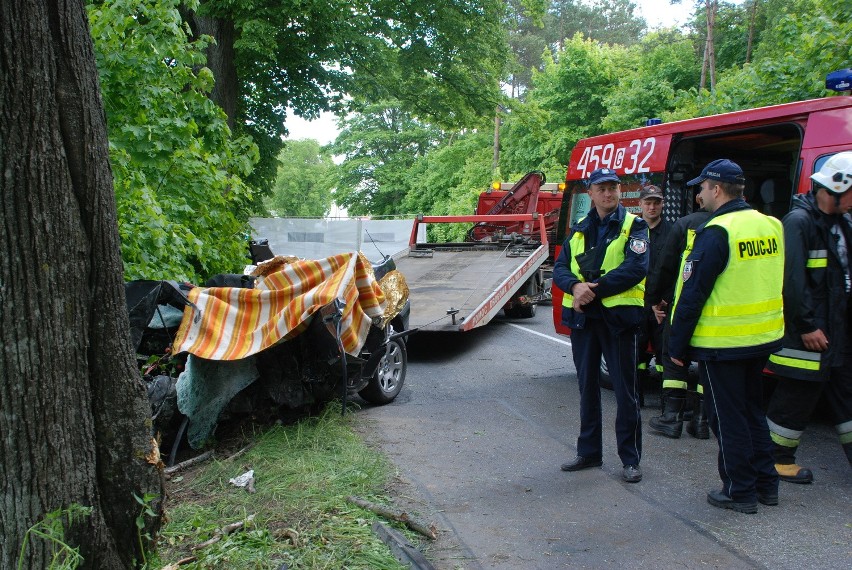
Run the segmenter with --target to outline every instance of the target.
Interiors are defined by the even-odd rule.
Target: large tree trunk
[[[235,37],[235,27],[233,21],[222,19],[193,12],[188,15],[190,24],[194,37],[202,35],[208,35],[214,38],[215,42],[211,43],[206,50],[207,60],[207,66],[213,73],[215,81],[214,87],[209,98],[224,110],[228,118],[229,127],[234,130],[237,112],[238,88],[238,79],[236,69],[234,45]]]
[[[156,494],[153,508],[158,510],[163,493],[162,477],[150,436],[150,410],[130,342],[123,287],[123,273],[105,123],[91,38],[82,0],[47,2],[3,0],[0,4],[0,211],[3,227],[0,243],[0,486],[0,568],[16,568],[27,530],[50,513],[76,504],[92,508],[92,514],[66,526],[65,543],[80,549],[86,568],[126,568],[143,559],[135,521],[141,510],[133,495]],[[24,550],[24,568],[48,568],[55,544],[31,535]],[[161,520],[148,518],[145,533],[157,531]]]

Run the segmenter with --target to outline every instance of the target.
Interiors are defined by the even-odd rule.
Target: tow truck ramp
[[[415,221],[409,248],[394,256],[397,268],[405,277],[410,291],[411,307],[410,327],[425,331],[467,331],[486,324],[511,300],[518,300],[519,294],[532,296],[532,286],[536,283],[538,270],[548,257],[549,249],[543,223],[537,241],[521,240],[516,235],[490,241],[451,243],[415,243],[419,223],[445,223],[531,221],[537,219],[537,214],[515,214],[511,215],[465,216],[419,216]]]

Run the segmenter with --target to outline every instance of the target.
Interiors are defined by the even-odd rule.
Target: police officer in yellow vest
[[[577,456],[560,467],[564,471],[574,471],[602,465],[602,435],[601,394],[599,384],[601,356],[605,356],[617,403],[615,427],[619,457],[622,463],[622,479],[627,482],[639,482],[642,477],[640,466],[642,444],[637,371],[637,337],[644,310],[644,282],[648,269],[648,226],[642,219],[628,212],[620,203],[620,180],[613,169],[602,168],[592,172],[589,179],[589,194],[592,204],[587,216],[573,226],[554,266],[553,281],[565,294],[563,298],[562,323],[572,329],[572,353],[578,376],[580,397],[580,433],[577,440]]]
[[[769,356],[780,348],[784,329],[782,291],[784,264],[783,232],[780,221],[753,210],[742,198],[745,181],[741,167],[729,160],[721,159],[710,163],[688,185],[700,184],[704,206],[712,214],[687,245],[681,265],[681,278],[676,287],[669,340],[669,356],[678,366],[688,359],[697,360],[710,426],[718,441],[718,469],[723,488],[708,493],[707,500],[711,505],[744,513],[757,513],[757,502],[767,505],[778,505],[778,478],[772,454],[772,446],[762,401],[763,389],[762,372]]]

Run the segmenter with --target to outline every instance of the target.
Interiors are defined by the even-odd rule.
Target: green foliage
[[[404,207],[408,212],[435,215],[470,215],[475,211],[478,195],[489,187],[492,180],[492,158],[493,144],[491,131],[471,132],[452,139],[431,152],[423,159],[419,160],[410,173],[412,191],[405,197]],[[462,241],[470,225],[462,224],[435,224],[428,227],[429,241]]]
[[[289,141],[279,155],[279,165],[272,195],[266,199],[265,204],[273,215],[281,217],[324,217],[329,213],[332,201],[332,190],[335,184],[336,167],[328,150],[324,149],[313,139]]]
[[[681,32],[672,29],[653,32],[645,36],[640,44],[629,50],[629,64],[625,67],[616,87],[605,94],[606,116],[602,122],[604,132],[618,131],[642,126],[647,119],[659,116],[674,109],[676,104],[676,92],[698,85],[701,62],[696,56],[690,39]]]
[[[568,40],[579,33],[598,42],[624,45],[630,45],[639,41],[646,27],[645,21],[634,14],[636,4],[629,0],[600,0],[588,3],[581,0],[551,0],[543,19],[540,23],[536,13],[529,13],[516,0],[508,2],[509,12],[506,22],[513,59],[510,71],[513,97],[523,98],[532,83],[533,71],[542,71],[546,62],[542,55],[547,53],[554,57]]]
[[[305,119],[315,118],[321,111],[342,109],[347,98],[375,101],[397,99],[402,109],[426,121],[455,128],[467,126],[494,107],[499,97],[499,84],[507,62],[506,35],[501,25],[505,8],[503,0],[409,0],[403,3],[381,0],[204,0],[197,12],[234,27],[235,89],[238,95],[237,131],[250,134],[260,147],[262,158],[256,181],[263,187],[274,179],[274,161],[281,147],[287,108]],[[543,0],[524,0],[531,7]],[[217,77],[217,81],[228,83],[229,77]]]
[[[685,118],[821,97],[832,94],[824,89],[825,76],[832,71],[847,67],[852,59],[852,44],[846,39],[852,36],[852,21],[847,17],[852,4],[849,0],[801,0],[789,7],[789,11],[779,15],[772,28],[763,33],[763,39],[756,49],[753,63],[721,73],[715,92],[693,91],[682,93],[676,110],[668,115],[669,119]]]
[[[543,132],[538,134],[545,137],[540,147],[540,162],[546,162],[546,157],[553,157],[561,164],[567,164],[571,148],[582,138],[603,132],[603,121],[606,115],[605,97],[616,83],[618,72],[629,60],[629,52],[621,46],[610,46],[587,39],[578,34],[571,39],[557,55],[557,59],[548,62],[543,72],[534,76],[534,92],[528,97],[534,107],[544,112]]]
[[[547,179],[553,181],[564,178],[566,162],[561,162],[556,154],[547,150],[554,148],[550,124],[552,117],[551,111],[546,110],[534,101],[529,103],[513,105],[511,112],[506,118],[501,129],[501,138],[500,169],[503,181],[516,181],[524,174],[533,170],[544,171]]]
[[[140,512],[136,517],[135,522],[137,529],[137,533],[139,550],[142,554],[143,559],[141,564],[147,565],[147,559],[145,551],[145,543],[152,543],[152,537],[145,530],[145,517],[150,517],[155,518],[159,515],[153,510],[152,505],[153,501],[157,499],[159,495],[147,493],[140,497],[134,493],[133,497],[141,507]]]
[[[349,115],[343,123],[344,127],[330,149],[334,154],[343,156],[344,160],[340,166],[335,201],[352,215],[397,215],[406,213],[402,202],[412,186],[409,171],[417,159],[433,148],[442,135],[438,128],[422,122],[400,110],[397,101],[387,101],[381,103],[361,106],[358,111]]]
[[[379,517],[346,501],[346,496],[354,495],[376,502],[387,502],[384,490],[394,474],[392,468],[385,458],[366,446],[351,429],[354,414],[341,417],[339,402],[333,402],[319,415],[289,426],[277,426],[254,436],[252,447],[238,458],[214,462],[171,480],[173,505],[167,525],[162,530],[158,556],[161,560],[174,562],[192,553],[198,560],[181,567],[190,570],[213,568],[261,569],[276,570],[285,564],[292,569],[341,568],[368,570],[379,569],[396,570],[401,568],[388,549],[372,531],[370,526]],[[225,536],[211,546],[193,552],[190,548],[215,536],[223,526],[240,521],[245,523],[244,528]],[[256,493],[233,487],[227,481],[248,469],[254,469]]]
[[[23,539],[17,567],[20,570],[24,569],[24,560],[27,547],[31,537],[42,539],[50,543],[53,553],[48,569],[53,570],[72,570],[78,568],[84,561],[77,548],[70,547],[65,541],[65,530],[73,525],[75,521],[91,515],[93,509],[75,503],[64,509],[59,509],[46,514],[43,519],[28,529]]]
[[[591,4],[590,11],[584,20],[584,28],[577,30],[585,33],[592,39],[604,43],[628,46],[639,41],[646,27],[645,20],[633,14],[637,5],[631,0],[596,0]]]
[[[252,195],[242,179],[251,172],[259,153],[249,138],[233,138],[223,112],[206,96],[214,84],[211,72],[203,66],[205,41],[190,44],[178,10],[179,0],[108,0],[88,7],[109,130],[110,154],[114,178],[126,279],[171,279],[201,281],[215,273],[235,271],[244,264],[248,209]]]

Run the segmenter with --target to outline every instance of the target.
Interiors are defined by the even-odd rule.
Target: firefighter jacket
[[[644,220],[628,212],[620,204],[615,211],[601,220],[593,206],[587,216],[573,226],[554,265],[553,281],[563,292],[562,324],[571,328],[582,328],[585,318],[603,318],[615,333],[638,326],[642,319],[644,300],[644,281],[648,268],[648,228]],[[593,282],[599,284],[595,289],[595,299],[583,308],[583,313],[576,313],[572,307],[572,287],[579,282]]]
[[[752,210],[742,199],[735,199],[723,205],[695,232],[694,243],[688,243],[681,266],[681,278],[676,287],[669,344],[669,355],[680,360],[735,360],[754,357],[766,357],[780,348],[784,329],[782,296],[784,251],[783,232],[780,221]]]
[[[709,218],[710,213],[705,210],[699,210],[680,218],[673,223],[655,262],[650,266],[646,286],[646,300],[654,306],[664,299],[670,306],[673,299],[675,286],[678,277],[682,254],[686,247],[688,231],[694,233],[696,228],[702,225]]]
[[[646,278],[645,301],[645,306],[649,309],[653,303],[648,295],[647,280],[660,262],[662,250],[671,228],[671,224],[662,218],[654,228],[649,228],[649,265],[648,278]]]
[[[839,231],[844,231],[848,257],[852,251],[852,220],[847,216],[831,216],[820,211],[812,194],[794,196],[793,208],[783,219],[785,242],[784,312],[786,328],[781,351],[771,356],[768,368],[773,372],[786,377],[805,380],[824,381],[828,379],[831,367],[841,366],[843,361],[843,347],[852,341],[849,326],[852,315],[846,281],[847,277],[840,260],[837,240],[830,230],[836,223]],[[820,328],[829,340],[828,349],[823,352],[807,351],[800,335],[812,332]],[[852,266],[851,258],[846,267]]]

